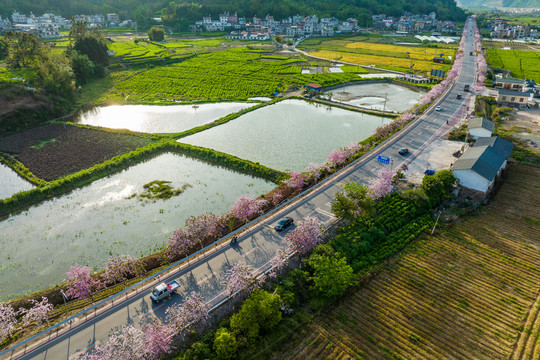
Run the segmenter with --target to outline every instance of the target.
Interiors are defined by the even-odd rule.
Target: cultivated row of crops
[[[537,83],[540,82],[540,52],[530,51],[507,50],[493,49],[487,49],[487,59],[491,66],[498,68],[503,68],[511,71],[512,75],[518,78],[525,79],[534,79]]]
[[[540,358],[540,345],[538,340],[540,332],[540,213],[536,205],[540,199],[538,190],[540,169],[515,165],[494,201],[485,209],[463,222],[440,229],[435,237],[428,236],[417,242],[400,257],[391,261],[365,286],[345,298],[327,314],[314,321],[292,345],[282,346],[283,352],[274,356],[292,359],[314,358],[341,359],[349,358],[372,359],[489,359],[536,360]]]

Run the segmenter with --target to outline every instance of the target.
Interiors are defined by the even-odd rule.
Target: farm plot
[[[123,154],[149,144],[151,140],[139,136],[106,132],[97,130],[59,125],[46,125],[0,139],[0,151],[12,154],[30,170],[34,175],[45,180],[50,181],[60,177],[92,166],[103,162],[115,156]]]
[[[369,284],[345,297],[326,314],[319,317],[296,337],[294,341],[273,354],[271,358],[304,359],[507,359],[525,360],[540,358],[539,332],[540,328],[540,212],[536,204],[540,201],[540,169],[515,164],[510,170],[509,176],[493,202],[463,222],[443,228],[434,238],[426,236],[415,243],[400,256],[387,263]]]
[[[285,90],[295,81],[302,84],[313,80],[313,77],[300,75],[300,67],[291,65],[291,59],[283,60],[276,58],[269,61],[268,56],[250,51],[245,48],[235,48],[222,51],[202,54],[174,65],[158,67],[140,73],[118,84],[110,90],[107,96],[111,98],[123,99],[128,94],[130,101],[141,101],[148,102],[159,101],[163,99],[180,99],[204,101],[237,100],[242,100],[258,96],[267,96],[276,91],[280,92]],[[349,81],[355,74],[338,74],[343,76],[339,77],[335,76],[325,82]]]
[[[433,57],[437,56],[441,53],[454,57],[455,53],[455,48],[451,47],[445,48],[437,48],[418,46],[405,46],[368,42],[362,38],[349,38],[345,39],[320,40],[314,41],[310,39],[298,45],[305,48],[314,56],[350,62],[362,65],[368,65],[373,64],[385,68],[399,70],[408,70],[412,64],[413,70],[428,71],[432,68],[447,70],[451,66],[442,64],[437,64],[432,62]]]
[[[540,70],[538,66],[540,63],[540,52],[530,51],[507,50],[495,49],[487,49],[487,59],[491,66],[498,68],[503,68],[509,70],[513,76],[523,79],[534,79],[537,83],[540,82]]]

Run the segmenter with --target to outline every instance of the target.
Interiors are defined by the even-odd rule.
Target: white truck
[[[177,290],[180,286],[178,282],[177,281],[173,281],[170,283],[166,283],[164,282],[158,285],[152,289],[150,297],[151,298],[153,302],[157,302],[161,300],[170,295],[175,294]]]

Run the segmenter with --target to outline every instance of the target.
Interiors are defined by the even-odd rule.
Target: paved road
[[[91,347],[97,342],[106,341],[110,330],[127,323],[138,324],[152,316],[163,318],[165,310],[170,304],[182,302],[182,293],[197,291],[204,295],[205,299],[214,303],[223,297],[224,287],[221,283],[225,270],[240,261],[258,268],[264,267],[277,249],[285,247],[284,234],[278,234],[271,228],[276,218],[270,218],[241,236],[237,245],[233,247],[226,247],[201,261],[193,264],[165,281],[178,280],[181,284],[180,294],[163,303],[156,305],[152,304],[147,293],[142,293],[133,297],[116,307],[78,326],[73,330],[24,355],[21,359],[48,359],[55,360],[68,359],[77,353]],[[330,203],[341,184],[354,180],[365,183],[374,177],[378,170],[383,166],[389,166],[377,162],[377,155],[383,155],[392,158],[395,167],[405,159],[398,154],[399,148],[406,147],[412,150],[410,156],[414,156],[414,152],[420,149],[435,135],[447,130],[446,121],[464,105],[465,100],[456,100],[456,95],[462,92],[464,84],[474,84],[474,57],[468,55],[473,49],[472,27],[465,29],[468,35],[462,72],[452,89],[440,103],[444,111],[437,112],[432,109],[418,123],[404,130],[396,137],[390,141],[379,151],[365,156],[355,167],[336,176],[332,183],[322,186],[282,214],[291,216],[297,221],[311,214],[326,223],[332,221]]]

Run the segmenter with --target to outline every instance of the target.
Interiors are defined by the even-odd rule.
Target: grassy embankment
[[[369,359],[403,359],[407,358],[442,359],[474,358],[479,359],[536,359],[540,350],[538,340],[540,325],[537,320],[540,310],[540,214],[536,205],[540,200],[540,169],[515,164],[510,170],[508,177],[492,203],[461,222],[440,228],[435,237],[423,237],[397,257],[380,268],[368,285],[356,289],[307,326],[303,324],[286,335],[293,337],[293,341],[281,346],[270,358],[305,359],[341,359],[346,358]]]

